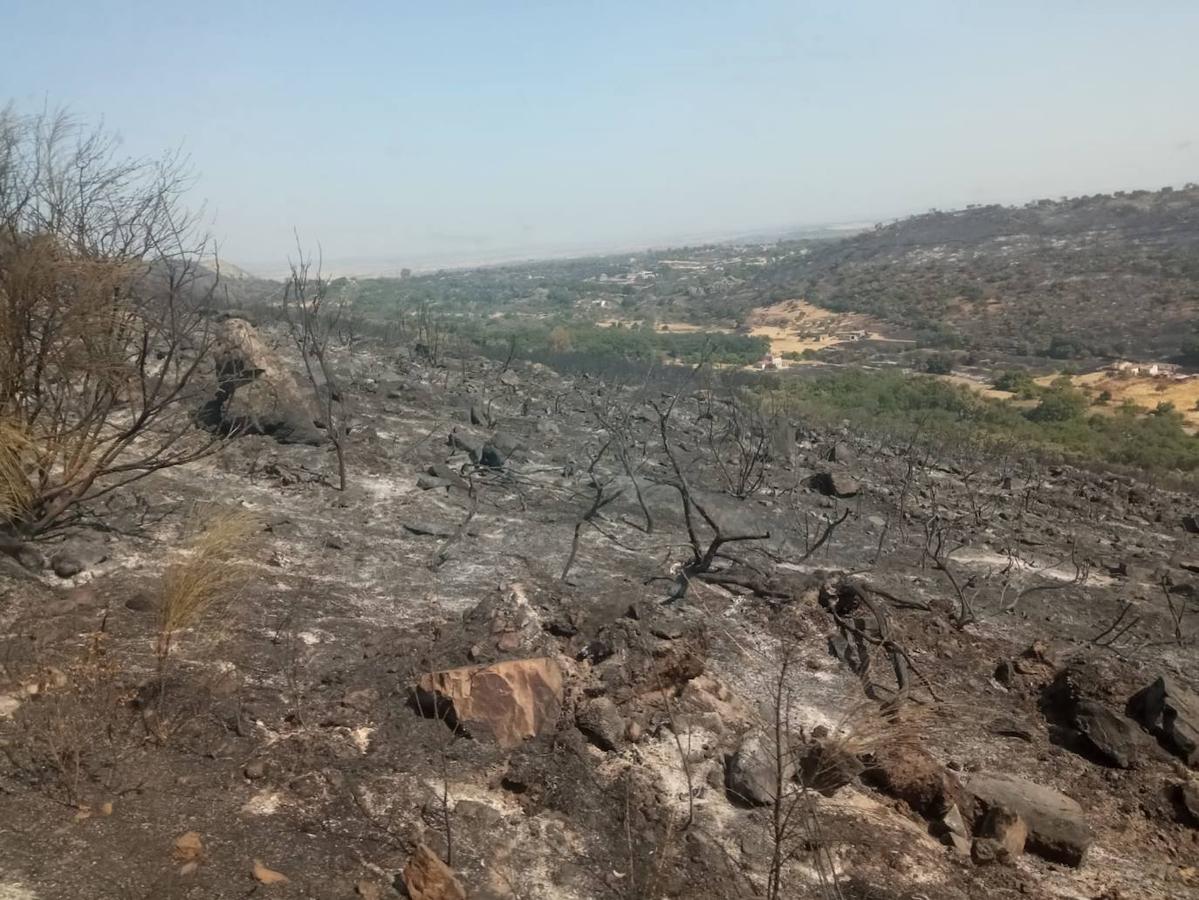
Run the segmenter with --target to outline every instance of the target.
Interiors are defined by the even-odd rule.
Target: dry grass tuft
[[[262,528],[256,517],[243,511],[220,513],[209,520],[180,560],[169,566],[163,576],[157,651],[160,663],[165,663],[176,634],[181,630],[193,626],[213,605],[228,603],[237,597],[249,582],[250,570],[243,560],[247,544]]]
[[[34,499],[33,487],[26,474],[25,463],[33,445],[25,429],[12,421],[0,421],[0,522],[13,522],[29,510]]]

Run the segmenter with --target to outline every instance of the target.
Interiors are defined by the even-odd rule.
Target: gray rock
[[[1028,829],[1028,849],[1048,860],[1078,867],[1094,837],[1080,805],[1074,800],[1055,790],[1015,776],[975,774],[967,778],[964,785],[971,807],[970,820],[978,826],[992,807],[1001,807],[1020,817]]]
[[[626,724],[612,700],[606,697],[599,697],[584,702],[576,714],[576,726],[590,741],[602,750],[610,752],[618,748],[625,735]]]
[[[467,453],[473,463],[478,464],[481,460],[486,441],[483,437],[475,433],[456,428],[451,431],[447,443],[453,448]]]
[[[485,444],[482,449],[479,461],[482,465],[492,468],[502,468],[513,454],[517,452],[521,446],[519,440],[508,434],[501,432],[496,432]]]
[[[756,806],[767,806],[774,803],[777,790],[778,775],[774,751],[758,733],[751,733],[744,738],[735,752],[726,758],[725,775],[725,787],[730,799],[743,805]],[[784,764],[783,779],[788,782],[794,774],[794,767],[789,761]]]
[[[198,413],[199,422],[206,427],[227,432],[271,435],[281,443],[320,444],[324,438],[315,426],[316,408],[310,391],[304,391],[280,357],[266,346],[250,323],[241,318],[231,318],[219,324],[213,357],[219,384],[217,395]]]
[[[417,487],[421,490],[447,489],[451,486],[450,482],[440,478],[422,473],[417,478]]]
[[[807,479],[807,486],[828,497],[847,498],[857,495],[861,489],[859,482],[842,472],[830,472],[818,472]]]
[[[1192,766],[1199,765],[1199,697],[1170,678],[1161,675],[1152,683],[1129,699],[1127,713],[1145,726],[1170,750]]]
[[[1199,828],[1199,785],[1192,781],[1179,784],[1176,788],[1176,798],[1180,817],[1185,823],[1194,828]]]
[[[1119,768],[1132,768],[1138,756],[1140,732],[1129,720],[1115,713],[1105,706],[1091,701],[1082,701],[1074,708],[1073,725],[1089,747],[1102,759]]]

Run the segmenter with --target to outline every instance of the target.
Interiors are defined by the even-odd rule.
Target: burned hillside
[[[0,892],[19,897],[382,897],[641,898],[662,897],[1181,897],[1197,893],[1199,708],[1195,683],[1199,564],[1194,496],[1136,479],[903,434],[813,424],[771,397],[727,384],[707,366],[646,368],[637,378],[579,374],[376,337],[329,343],[330,382],[312,392],[295,342],[283,326],[227,319],[239,384],[209,371],[195,409],[227,390],[206,421],[221,450],[97,498],[84,519],[2,545],[0,725]],[[345,491],[321,410],[334,390],[342,407]],[[264,422],[313,422],[311,440],[291,441]],[[178,619],[179,597],[207,597],[196,615]]]

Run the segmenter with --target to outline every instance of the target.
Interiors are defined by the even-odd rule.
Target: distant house
[[[848,342],[863,340],[868,337],[868,333],[863,330],[854,330],[850,331],[837,332],[835,336],[837,340]]]
[[[761,370],[774,370],[778,368],[778,361],[774,355],[768,353],[759,361],[758,366]]]
[[[1157,362],[1145,363],[1140,363],[1124,360],[1120,360],[1109,367],[1109,371],[1114,374],[1137,377],[1144,376],[1153,378],[1166,377],[1176,378],[1180,373],[1180,367],[1174,364]]]

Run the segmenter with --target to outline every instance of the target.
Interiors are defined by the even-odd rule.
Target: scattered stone
[[[447,443],[453,448],[467,453],[473,463],[478,464],[481,460],[485,442],[480,435],[454,428],[449,435]]]
[[[417,487],[421,490],[447,489],[451,486],[450,482],[427,474],[422,474],[417,476]]]
[[[491,468],[502,468],[508,460],[520,447],[520,442],[506,433],[497,432],[483,445],[478,462],[482,465]]]
[[[139,592],[128,598],[125,602],[125,607],[130,610],[135,612],[144,613],[156,611],[159,608],[157,602],[148,594]]]
[[[1076,867],[1080,865],[1093,837],[1081,807],[1076,801],[1053,789],[1014,776],[974,774],[965,780],[964,789],[971,802],[970,820],[979,825],[992,807],[1000,807],[1018,815],[1026,825],[1028,832],[1027,844],[1029,849],[1046,859]]]
[[[725,786],[730,799],[736,803],[751,806],[767,806],[774,803],[778,787],[778,774],[776,754],[759,733],[754,732],[744,737],[736,751],[726,758],[725,773]],[[787,760],[784,764],[783,775],[784,782],[790,781],[794,774],[794,767],[790,760],[790,754],[783,751]]]
[[[481,667],[466,667],[433,673],[421,677],[414,690],[414,703],[422,714],[444,719],[448,725],[477,737],[489,737],[505,748],[512,748],[552,727],[557,722],[563,697],[563,675],[556,661],[545,657],[503,662]]]
[[[244,767],[243,772],[244,776],[250,780],[258,780],[265,777],[267,770],[267,763],[263,760],[253,760]]]
[[[49,560],[49,565],[57,576],[64,579],[73,577],[103,562],[107,557],[106,551],[99,545],[73,542],[54,553]]]
[[[426,845],[419,844],[403,871],[403,884],[411,900],[465,900],[466,896],[465,890],[450,868]]]
[[[1160,676],[1156,680],[1133,696],[1128,702],[1127,713],[1149,729],[1170,750],[1191,766],[1199,765],[1199,697],[1167,676]]]
[[[619,745],[626,732],[626,724],[612,700],[606,697],[598,697],[583,703],[576,714],[576,726],[590,741],[602,750],[609,752],[614,751]]]
[[[173,846],[172,855],[176,861],[183,863],[199,861],[203,856],[203,844],[200,834],[194,831],[189,831],[182,834],[175,839]]]
[[[262,884],[270,885],[275,884],[284,884],[289,883],[289,878],[285,875],[277,871],[271,869],[264,865],[261,860],[255,859],[253,862],[253,877]]]
[[[820,472],[809,477],[806,482],[809,487],[826,496],[844,499],[857,495],[860,491],[861,487],[858,481],[841,472]]]

